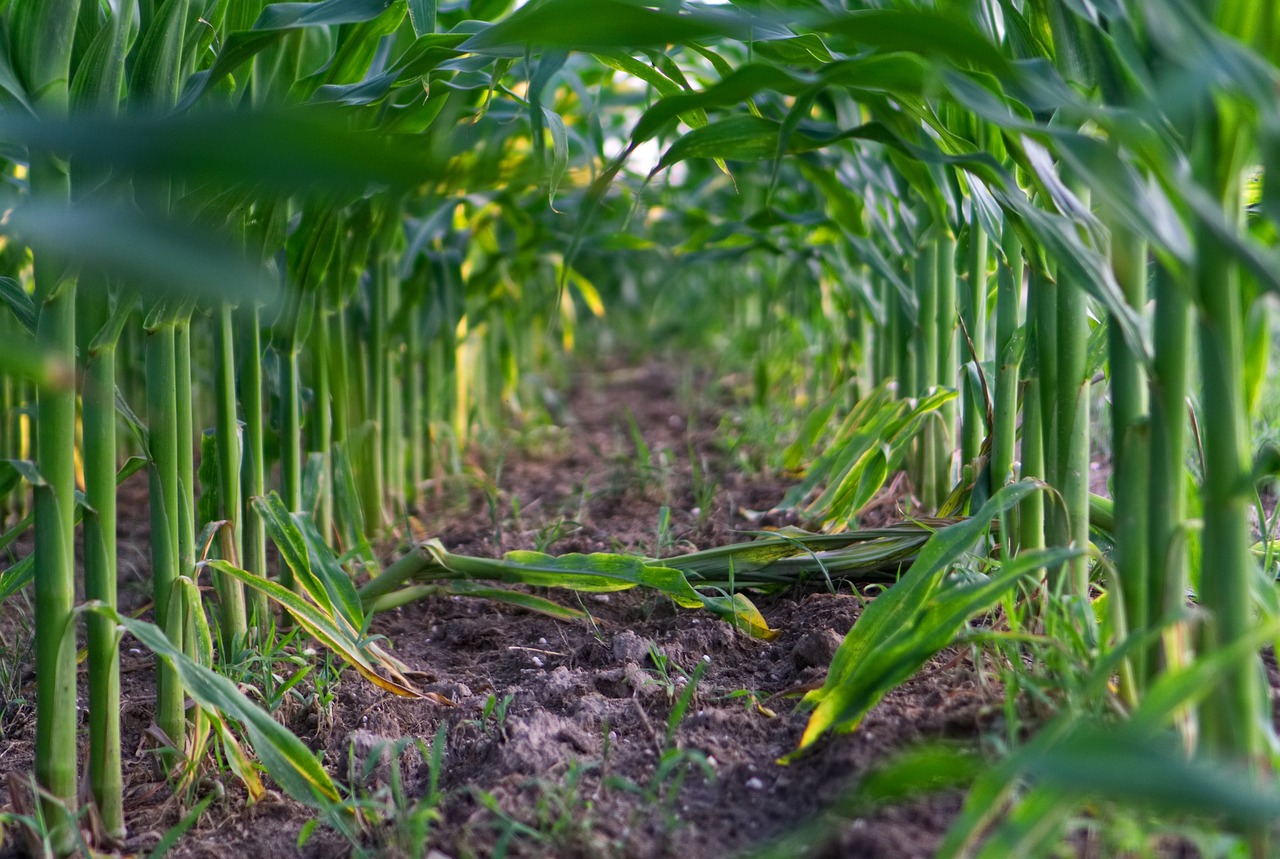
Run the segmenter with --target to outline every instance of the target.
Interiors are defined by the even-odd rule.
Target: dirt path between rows
[[[776,760],[795,748],[807,718],[788,694],[820,682],[835,647],[859,614],[860,595],[811,590],[761,597],[756,603],[780,637],[770,642],[749,639],[704,612],[677,610],[666,600],[636,591],[581,597],[547,591],[544,595],[591,612],[593,623],[569,623],[476,599],[436,598],[389,612],[373,624],[428,689],[455,701],[455,707],[391,697],[345,670],[336,684],[302,682],[280,710],[281,718],[374,807],[393,819],[367,833],[361,846],[375,855],[605,857],[719,857],[735,855],[800,825],[894,752],[921,740],[947,738],[975,743],[999,722],[1001,692],[980,683],[966,654],[946,653],[874,709],[857,733],[832,739],[787,767]],[[790,482],[783,478],[744,474],[725,453],[718,389],[670,365],[651,363],[639,368],[577,374],[561,428],[539,430],[472,463],[481,479],[447,481],[435,489],[410,527],[467,554],[496,555],[508,550],[674,552],[742,539],[736,532],[782,522],[759,514],[779,501]],[[346,838],[321,825],[299,849],[298,833],[313,814],[285,797],[246,806],[241,788],[232,782],[170,855],[187,857],[342,856],[353,850]],[[126,853],[146,853],[182,813],[157,775],[145,735],[151,711],[151,659],[126,640],[124,701],[127,810],[132,830]],[[959,794],[948,793],[868,813],[805,855],[929,857],[959,806]],[[28,771],[33,728],[29,708],[9,708],[0,724],[0,771]],[[443,722],[448,725],[434,802],[427,802],[433,775],[417,745],[405,747],[394,768],[378,747],[409,737],[429,744]],[[144,522],[121,523],[126,576],[141,574],[147,552]],[[702,671],[682,718],[670,718],[698,666]],[[144,510],[145,481],[128,485],[129,509]],[[639,455],[629,413],[649,455]]]

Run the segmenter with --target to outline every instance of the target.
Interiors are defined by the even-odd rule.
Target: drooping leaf
[[[529,46],[558,47],[589,51],[690,42],[714,36],[731,35],[743,36],[748,32],[748,24],[733,15],[704,10],[682,14],[655,10],[622,0],[551,0],[547,2],[526,5],[501,22],[486,27],[461,46],[461,50],[474,53],[517,57],[523,55]]]
[[[173,645],[159,628],[149,623],[124,616],[107,606],[97,605],[90,608],[124,628],[176,671],[185,690],[202,706],[219,712],[244,726],[258,758],[277,784],[296,800],[311,807],[324,809],[341,799],[338,790],[313,753],[294,735],[246,697],[231,680],[193,661]]]
[[[973,517],[938,531],[921,550],[915,562],[894,587],[887,589],[867,606],[835,655],[824,686],[806,697],[806,703],[816,706],[798,748],[803,751],[829,730],[854,731],[870,708],[895,686],[905,681],[937,652],[949,644],[973,615],[991,606],[1014,583],[1034,570],[1079,554],[1076,550],[1049,550],[1024,554],[1002,565],[997,571],[975,583],[945,583],[949,570],[986,530],[993,519],[1042,486],[1033,480],[1003,486]]]

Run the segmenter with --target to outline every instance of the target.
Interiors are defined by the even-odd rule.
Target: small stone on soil
[[[808,631],[801,637],[792,650],[792,659],[797,669],[822,668],[829,666],[841,642],[840,636],[830,629]]]
[[[630,630],[624,630],[613,637],[612,650],[615,660],[621,663],[630,663],[643,664],[649,655],[650,649],[653,645],[649,640],[642,638]]]

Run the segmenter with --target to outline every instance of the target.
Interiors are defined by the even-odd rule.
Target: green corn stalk
[[[282,422],[279,433],[281,445],[281,468],[285,502],[291,511],[300,512],[303,506],[302,487],[303,453],[301,353],[310,334],[325,270],[333,254],[336,239],[337,211],[333,206],[324,203],[307,207],[297,228],[288,243],[290,276],[293,282],[289,301],[277,325],[279,336],[275,346],[282,363],[280,399]],[[285,565],[281,570],[281,581],[287,587],[292,587],[292,573]]]
[[[1188,589],[1186,464],[1188,436],[1187,419],[1187,399],[1191,350],[1191,311],[1188,291],[1167,269],[1160,267],[1155,271],[1154,356],[1150,381],[1150,441],[1148,539],[1147,557],[1150,569],[1148,616],[1152,623],[1163,623],[1183,613]],[[1161,670],[1183,665],[1188,655],[1170,638],[1168,646],[1147,660],[1147,680],[1154,680]]]
[[[83,295],[81,316],[87,330],[98,332],[91,342],[84,344],[85,366],[83,382],[83,444],[86,509],[84,520],[85,597],[114,609],[117,603],[116,472],[117,444],[115,402],[116,370],[115,345],[129,307],[122,296],[114,318],[109,316],[106,283],[99,280],[93,293]],[[87,634],[89,694],[89,745],[88,780],[105,833],[117,841],[125,836],[120,738],[120,684],[119,641],[114,623],[96,613],[87,619]]]
[[[937,261],[939,241],[930,239],[915,259],[914,282],[919,302],[918,313],[914,334],[915,356],[915,383],[912,393],[921,397],[938,384],[939,350],[940,338],[938,328],[938,281],[939,267]],[[939,492],[939,482],[936,478],[942,454],[938,447],[940,441],[937,423],[931,423],[921,434],[917,457],[916,480],[922,506],[927,511],[936,510],[944,495]]]
[[[49,798],[41,800],[45,819],[49,823],[54,850],[65,855],[72,849],[74,824],[66,812],[76,804],[76,759],[67,750],[76,748],[76,694],[75,641],[72,608],[74,597],[74,498],[75,390],[42,388],[36,394],[35,457],[41,484],[34,487],[36,574],[36,643],[37,711],[35,765],[37,781]],[[22,3],[9,7],[14,66],[38,115],[53,118],[65,116],[68,107],[71,58],[79,0],[53,0],[42,3]],[[44,250],[34,254],[36,345],[40,351],[74,367],[76,331],[76,281],[64,262]],[[30,192],[34,197],[64,205],[70,202],[70,180],[64,165],[50,152],[32,152],[29,167]]]
[[[333,426],[334,415],[330,382],[329,314],[321,309],[314,328],[314,337],[310,354],[310,367],[313,380],[314,400],[311,428],[311,448],[321,459],[320,495],[317,501],[316,522],[318,530],[329,545],[333,545],[334,533],[333,473],[332,468]]]
[[[1203,557],[1211,560],[1201,573],[1199,601],[1212,617],[1203,630],[1202,647],[1211,654],[1246,636],[1252,624],[1251,591],[1255,565],[1250,552],[1248,512],[1251,477],[1248,416],[1245,410],[1242,295],[1239,266],[1213,231],[1203,225],[1195,232],[1199,257],[1193,280],[1200,318],[1197,327],[1202,379],[1204,478],[1202,489],[1204,526]],[[1201,713],[1205,740],[1211,749],[1233,758],[1255,764],[1264,746],[1258,718],[1261,700],[1255,660],[1240,660],[1206,701]],[[1202,187],[1210,188],[1232,220],[1239,219],[1240,195],[1236,130],[1212,105],[1205,105],[1197,120],[1196,139],[1199,145],[1193,169]]]
[[[1030,273],[1027,301],[1027,315],[1028,338],[1026,354],[1031,358],[1022,365],[1023,386],[1020,478],[1047,478],[1045,440],[1047,433],[1046,415],[1048,411],[1043,393],[1048,387],[1045,377],[1056,369],[1056,356],[1043,343],[1054,340],[1056,331],[1052,326],[1052,295],[1042,274],[1034,266]],[[1018,509],[1018,543],[1021,551],[1045,547],[1046,504],[1039,493],[1025,498]],[[1046,316],[1051,325],[1046,327]]]
[[[407,470],[407,488],[406,501],[411,508],[420,502],[420,492],[426,476],[427,424],[428,418],[426,404],[426,374],[425,369],[426,351],[423,347],[422,314],[420,307],[414,307],[410,312],[406,341],[405,359],[407,364],[404,390],[405,400],[404,411],[408,433]]]
[[[150,489],[152,574],[155,615],[176,646],[181,646],[182,629],[170,623],[170,593],[179,573],[181,561],[179,542],[180,519],[179,447],[175,347],[176,323],[169,309],[160,303],[150,311],[146,325],[146,379]],[[183,748],[184,732],[183,692],[177,675],[166,662],[157,664],[156,722],[178,752]],[[165,761],[176,762],[176,755],[169,755]]]
[[[1127,629],[1132,632],[1148,629],[1149,622],[1149,570],[1147,536],[1150,454],[1146,374],[1116,325],[1108,330],[1111,391],[1112,434],[1114,447],[1112,480],[1116,514],[1116,565],[1122,588]],[[1147,284],[1146,244],[1118,224],[1110,222],[1112,268],[1130,306],[1139,309],[1146,303]],[[1147,676],[1146,653],[1139,651],[1131,657],[1132,680],[1140,685]]]
[[[240,480],[242,489],[239,517],[243,524],[244,568],[257,575],[267,578],[266,530],[250,500],[266,493],[262,391],[260,310],[255,304],[240,309],[243,320],[241,325],[240,372],[238,376],[238,398],[244,423],[243,448]],[[257,590],[247,593],[248,620],[259,630],[265,630],[270,622],[267,600]]]
[[[374,325],[372,367],[374,371],[372,390],[374,398],[373,411],[377,421],[376,443],[373,447],[373,462],[379,476],[379,490],[377,494],[384,505],[390,501],[392,509],[396,509],[398,493],[403,484],[397,459],[397,440],[399,436],[397,359],[395,342],[391,324],[398,302],[398,283],[393,274],[388,248],[384,246],[378,256],[373,268]],[[389,243],[385,224],[392,219],[387,215],[384,224],[382,242]]]
[[[1021,296],[1023,280],[1022,247],[1012,227],[1006,222],[1002,230],[1001,243],[1002,260],[998,270],[996,316],[996,353],[997,369],[993,399],[994,425],[992,429],[991,475],[992,491],[1013,480],[1019,392],[1020,351],[1015,339],[1020,324]]]
[[[978,222],[976,213],[970,212],[966,286],[961,307],[969,340],[972,344],[972,353],[967,360],[982,361],[986,354],[988,240]],[[962,423],[960,461],[964,467],[978,459],[987,431],[985,427],[987,404],[981,385],[967,372],[963,378]],[[963,344],[962,354],[969,355],[968,344]]]
[[[174,373],[176,448],[178,471],[178,575],[189,577],[193,574],[196,558],[196,547],[194,447],[196,443],[192,415],[191,344],[190,334],[191,310],[184,308],[174,325]]]
[[[1057,488],[1062,498],[1062,505],[1050,508],[1050,540],[1052,545],[1083,548],[1088,546],[1088,528],[1090,381],[1086,376],[1088,332],[1088,297],[1082,285],[1065,281],[1065,272],[1060,269],[1055,290],[1056,370],[1054,379],[1049,457],[1051,483]],[[1082,555],[1071,559],[1063,570],[1060,585],[1076,597],[1087,598],[1089,590],[1088,558]],[[1077,189],[1078,195],[1087,201],[1084,191]]]
[[[255,302],[250,302],[239,309],[241,341],[239,345],[240,367],[237,392],[244,428],[241,464],[241,498],[240,517],[243,524],[243,562],[247,570],[264,578],[268,575],[265,528],[251,500],[266,494],[266,464],[264,444],[261,319],[261,307]],[[250,257],[265,263],[284,242],[285,204],[268,199],[256,206],[244,228],[244,239]],[[260,592],[253,590],[247,594],[248,621],[261,633],[270,625],[268,602]]]
[[[229,524],[231,530],[232,564],[242,564],[244,534],[240,475],[241,463],[241,431],[237,420],[236,401],[234,310],[230,305],[225,303],[218,306],[214,320],[214,356],[215,443],[218,462],[218,515]],[[245,593],[241,584],[215,573],[213,580],[218,593],[221,610],[220,632],[224,653],[234,653],[239,643],[243,641],[247,632]]]
[[[996,375],[992,406],[990,469],[990,491],[994,492],[1015,479],[1015,452],[1019,406],[1021,358],[1025,345],[1025,327],[1020,345],[1016,339],[1020,325],[1023,278],[1022,246],[1008,220],[1002,226],[1001,245],[1002,258],[997,275],[996,332]],[[1010,558],[1019,542],[1019,531],[1012,525],[1016,518],[1005,518],[1000,536],[1005,556]],[[1024,455],[1037,452],[1040,433],[1038,426],[1034,426],[1024,437]],[[1044,515],[1040,509],[1026,513],[1039,525]],[[1042,494],[1031,495],[1025,503],[1042,505]],[[1039,414],[1038,402],[1023,412],[1028,416]]]
[[[367,362],[369,373],[366,389],[365,413],[373,422],[364,444],[366,476],[362,482],[364,493],[362,501],[367,524],[379,531],[388,520],[386,512],[386,459],[385,424],[387,413],[389,348],[390,342],[388,329],[390,318],[385,267],[380,241],[375,243],[370,257],[371,271],[371,297],[372,331],[368,343]]]
[[[956,252],[956,239],[948,230],[938,240],[935,260],[937,267],[937,383],[953,389],[958,385],[957,354],[957,332],[958,308],[955,258]],[[932,479],[935,483],[934,496],[940,500],[946,498],[955,483],[953,461],[956,440],[957,412],[957,401],[949,401],[940,408],[941,425],[937,427],[936,458]]]

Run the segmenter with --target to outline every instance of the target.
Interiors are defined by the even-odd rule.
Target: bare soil
[[[386,613],[374,622],[398,658],[423,674],[423,687],[453,700],[454,706],[396,698],[343,671],[328,701],[307,679],[278,715],[318,753],[333,772],[371,802],[388,802],[398,769],[402,809],[429,795],[429,769],[416,745],[404,749],[394,768],[380,744],[413,737],[429,745],[442,722],[448,725],[436,807],[423,843],[410,833],[408,812],[366,833],[359,846],[376,855],[606,857],[717,857],[738,855],[796,829],[896,751],[922,740],[944,738],[975,744],[997,725],[1003,693],[982,682],[965,653],[945,653],[876,707],[856,733],[823,742],[816,751],[784,767],[777,760],[795,748],[808,716],[795,708],[799,693],[821,682],[832,654],[869,595],[811,590],[760,597],[756,602],[779,637],[767,642],[745,637],[708,614],[677,609],[667,601],[638,591],[583,597],[545,591],[543,595],[590,610],[593,623],[569,623],[476,599],[436,598]],[[712,381],[658,362],[640,367],[579,373],[565,399],[562,427],[523,434],[470,463],[480,480],[447,480],[431,486],[410,528],[455,550],[484,556],[545,545],[553,553],[627,550],[668,553],[744,539],[740,532],[785,522],[768,512],[791,483],[783,476],[745,472],[727,454],[720,419],[727,393]],[[197,792],[221,794],[170,855],[189,857],[348,856],[353,845],[323,824],[299,847],[298,834],[314,813],[278,794],[249,806],[239,785],[209,778]],[[158,773],[150,740],[152,658],[125,639],[123,696],[126,803],[130,832],[123,854],[146,854],[184,812]],[[805,856],[930,856],[962,801],[959,793],[942,794],[872,811],[847,823],[833,839],[814,840]],[[142,602],[147,561],[146,478],[138,475],[124,487],[121,577],[131,582],[124,601]],[[11,700],[0,713],[0,772],[29,772],[34,728],[31,706]],[[683,718],[670,716],[697,667],[703,671]],[[637,454],[627,411],[651,454],[647,463]],[[34,701],[34,675],[27,663],[19,697]],[[13,607],[8,608],[0,635],[21,634]],[[11,832],[0,858],[20,849]],[[0,809],[8,800],[8,786],[0,779]],[[670,524],[660,527],[662,507],[670,508]],[[879,515],[892,517],[892,498]]]

